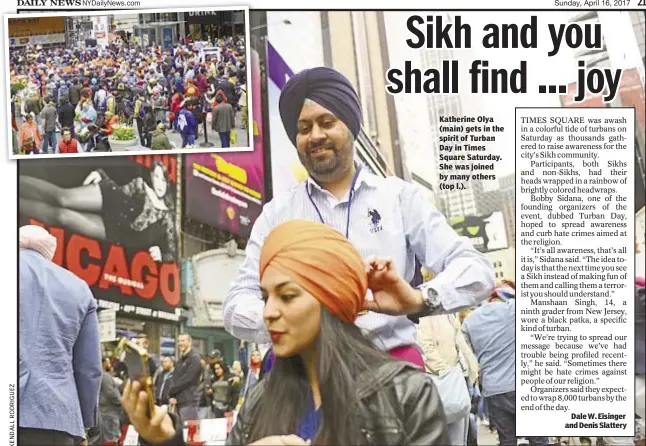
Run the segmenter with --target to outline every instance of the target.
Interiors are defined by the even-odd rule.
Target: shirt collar
[[[355,187],[355,191],[359,190],[364,183],[368,187],[373,187],[373,188],[377,186],[375,181],[377,177],[371,173],[364,167],[362,167],[356,182]],[[322,193],[326,192],[312,177],[308,175],[306,182],[307,188],[310,193],[313,193],[315,190]]]

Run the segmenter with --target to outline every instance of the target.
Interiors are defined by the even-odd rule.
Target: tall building
[[[458,117],[464,115],[462,100],[460,95],[431,94],[427,96],[427,105],[430,121],[430,132],[433,157],[436,166],[440,165],[439,139],[441,135],[440,129],[440,116],[454,116]],[[439,189],[439,177],[436,177],[433,185],[437,192],[438,204],[444,208],[440,208],[447,218],[454,216],[468,216],[477,215],[477,183],[471,181],[464,183],[465,189],[450,191]],[[441,70],[443,60],[455,59],[458,55],[451,49],[421,50],[422,69],[436,68]],[[453,161],[446,164],[455,165]]]
[[[390,173],[403,178],[404,172],[400,146],[394,98],[386,92],[384,74],[390,65],[388,56],[387,39],[383,11],[321,11],[321,21],[323,52],[325,65],[335,68],[345,75],[356,88],[361,102],[363,114],[363,129],[388,165]]]

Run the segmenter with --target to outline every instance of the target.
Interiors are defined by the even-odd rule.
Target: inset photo
[[[48,158],[155,153],[184,153],[252,151],[253,125],[248,124],[252,108],[249,61],[249,11],[247,7],[236,6],[202,9],[154,10],[87,12],[5,14],[6,64],[10,95],[7,114],[10,118],[9,158],[16,159]]]

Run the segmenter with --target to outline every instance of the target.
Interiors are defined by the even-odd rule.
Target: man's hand
[[[170,398],[169,400],[169,404],[171,405],[175,405],[177,404],[177,400],[174,398]]]
[[[391,258],[379,258],[372,256],[366,260],[366,270],[368,277],[368,287],[372,292],[374,300],[365,302],[364,309],[375,312],[392,315],[405,315],[420,313],[424,307],[424,303],[421,292],[411,287],[409,283],[405,281],[397,271]]]
[[[174,437],[176,433],[172,420],[165,409],[155,406],[152,418],[148,418],[147,409],[148,401],[146,392],[142,390],[141,384],[137,381],[133,381],[129,380],[125,387],[122,398],[122,405],[136,431],[147,441],[154,444],[167,441]]]

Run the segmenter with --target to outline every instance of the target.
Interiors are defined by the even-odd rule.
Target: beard
[[[338,172],[343,165],[343,161],[338,149],[335,145],[331,143],[321,144],[311,145],[305,152],[297,151],[300,162],[315,179],[326,180],[333,178]],[[330,151],[324,156],[317,156],[313,153],[318,149],[325,149]]]

